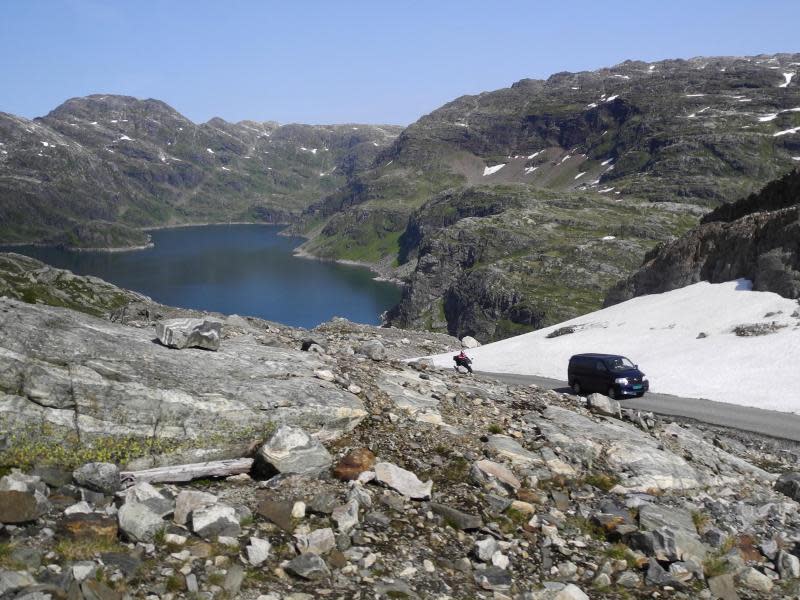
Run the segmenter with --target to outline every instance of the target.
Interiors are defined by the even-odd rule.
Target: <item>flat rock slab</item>
[[[292,516],[292,510],[294,506],[294,502],[288,501],[280,501],[265,499],[258,504],[256,511],[257,514],[267,519],[284,531],[291,532],[294,530],[294,524]]]
[[[294,425],[329,439],[355,427],[366,414],[360,398],[334,384],[314,378],[313,371],[327,366],[316,354],[265,346],[250,336],[237,336],[227,341],[218,352],[177,352],[154,342],[151,331],[116,324],[67,309],[28,304],[0,297],[0,329],[4,334],[0,340],[0,389],[12,392],[0,395],[0,417],[12,428],[45,422],[69,432],[77,428],[82,438],[102,435],[171,438],[188,444],[196,439],[201,448],[209,438],[245,441],[262,438],[264,429],[279,422]]]
[[[432,512],[442,517],[447,525],[460,530],[472,530],[477,529],[483,526],[483,522],[480,516],[472,515],[463,512],[459,510],[443,504],[435,503],[431,503],[430,507]]]
[[[517,441],[508,436],[498,434],[489,437],[488,445],[500,455],[507,459],[514,465],[525,466],[534,465],[543,463],[542,459],[537,455],[521,446]]]
[[[316,554],[306,553],[298,556],[291,560],[286,566],[286,570],[305,579],[314,580],[321,579],[330,576],[330,572],[324,560]]]
[[[160,342],[164,345],[171,348],[180,349],[195,347],[214,351],[219,350],[221,329],[221,322],[204,319],[180,318],[161,321],[156,324],[156,334]]]
[[[401,468],[390,463],[382,462],[375,465],[375,469],[376,479],[380,482],[407,497],[414,499],[425,499],[430,497],[433,483],[434,482],[430,481],[424,483],[412,472]]]

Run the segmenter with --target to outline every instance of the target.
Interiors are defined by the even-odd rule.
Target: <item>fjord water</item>
[[[310,328],[337,315],[356,322],[378,324],[380,314],[400,300],[401,290],[393,284],[373,280],[371,272],[364,268],[295,257],[292,252],[303,239],[279,236],[280,227],[265,225],[212,225],[150,231],[155,247],[144,250],[114,253],[100,252],[76,252],[50,247],[18,247],[11,250],[39,259],[48,264],[84,275],[94,275],[121,287],[137,291],[167,305],[258,317],[290,325]]]

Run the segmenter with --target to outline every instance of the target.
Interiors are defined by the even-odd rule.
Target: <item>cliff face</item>
[[[800,187],[800,172],[794,172],[756,194],[708,216],[702,224],[677,240],[659,247],[647,255],[641,269],[615,286],[606,297],[605,305],[610,305],[641,295],[667,291],[704,280],[715,283],[741,278],[751,279],[756,290],[774,292],[789,298],[800,298],[800,196],[797,192]],[[732,220],[711,220],[733,218],[737,215],[744,215]]]

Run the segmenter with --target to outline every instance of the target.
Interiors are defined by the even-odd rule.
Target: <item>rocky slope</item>
[[[640,295],[663,292],[701,281],[716,283],[741,278],[751,279],[755,290],[774,292],[788,298],[800,298],[800,193],[800,171],[794,171],[755,194],[729,205],[723,206],[704,217],[702,224],[676,240],[658,247],[647,255],[640,269],[614,286],[607,295],[606,306]]]
[[[109,221],[133,228],[191,222],[237,221],[286,222],[313,201],[343,185],[355,171],[365,166],[400,132],[400,127],[359,125],[314,126],[251,122],[229,123],[217,117],[198,126],[161,101],[110,95],[94,95],[69,100],[44,117],[31,120],[0,112],[0,242],[38,241],[56,236],[88,221]],[[79,246],[88,243],[78,237],[75,241]]]
[[[664,422],[620,407],[602,395],[587,399],[434,369],[427,363],[396,360],[454,345],[456,340],[433,334],[358,326],[337,319],[309,333],[255,320],[221,316],[223,336],[219,352],[168,349],[153,343],[153,320],[183,312],[138,299],[107,321],[67,309],[0,299],[1,410],[16,426],[0,428],[0,458],[4,467],[21,467],[0,480],[0,596],[11,598],[120,598],[149,596],[294,600],[322,595],[340,597],[566,600],[633,598],[789,598],[800,592],[800,489],[793,483],[800,475],[776,475],[798,464],[798,449],[773,441],[740,439],[728,432]],[[245,453],[255,457],[252,473],[178,484],[147,483],[145,474],[121,474],[119,470]],[[55,445],[58,430],[73,433]]]
[[[508,236],[491,239],[492,221],[522,219],[521,205],[540,205],[557,191],[557,199],[586,205],[620,203],[632,212],[644,202],[663,204],[669,214],[658,218],[672,223],[652,235],[653,242],[681,234],[702,212],[750,192],[791,169],[800,157],[800,89],[793,75],[800,65],[800,54],[743,58],[721,57],[647,63],[631,61],[593,72],[555,74],[545,81],[523,80],[506,89],[457,99],[410,125],[376,160],[374,167],[357,175],[351,183],[308,209],[306,251],[324,257],[353,259],[385,265],[399,256],[399,276],[411,275],[411,292],[394,314],[393,324],[420,326],[428,323],[456,334],[470,333],[492,339],[548,322],[552,297],[565,308],[585,294],[583,286],[597,284],[555,271],[550,278],[532,272],[527,285],[513,284],[519,235],[504,249]],[[451,234],[441,281],[429,286],[428,263],[416,264],[416,259],[431,254],[432,237],[420,235],[418,224],[428,213],[439,214],[448,198],[456,204],[447,220],[459,220],[461,231]],[[536,240],[560,254],[573,252],[572,238],[585,234],[599,239],[609,234],[609,223],[601,217],[593,231],[591,221],[582,219],[571,232],[569,222],[556,225],[567,234],[562,245],[555,249],[550,229],[559,219],[544,216],[526,231],[528,253]],[[603,273],[625,272],[652,244],[637,242],[620,261],[598,256],[580,265],[599,276],[607,290],[613,278]],[[471,266],[459,257],[484,254],[489,245],[499,265],[492,274],[482,273],[468,284]],[[649,214],[638,221],[629,213],[611,226],[636,238],[642,229],[651,229]],[[463,197],[494,195],[491,214],[465,212]],[[532,287],[550,288],[556,280],[559,291],[531,294]],[[507,321],[510,326],[491,331],[491,319]],[[590,293],[597,309],[603,290]],[[683,218],[675,214],[677,203],[687,207]],[[452,293],[450,283],[462,280]],[[526,309],[510,310],[521,303]]]

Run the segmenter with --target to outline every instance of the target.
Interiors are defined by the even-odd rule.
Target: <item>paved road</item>
[[[650,411],[662,415],[683,417],[710,424],[728,427],[778,438],[800,442],[800,415],[735,405],[702,399],[684,398],[665,394],[647,393],[644,397],[620,400],[623,407]],[[522,375],[484,372],[478,374],[514,384],[525,385],[532,384],[562,392],[571,392],[566,382],[553,379]]]

